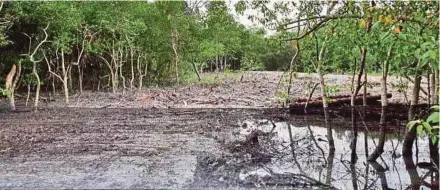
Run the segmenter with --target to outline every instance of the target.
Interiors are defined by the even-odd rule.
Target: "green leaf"
[[[432,126],[427,122],[422,122],[423,128],[425,130],[426,134],[430,135],[431,134]]]
[[[432,136],[431,139],[433,144],[435,144],[438,140],[438,136]]]
[[[427,118],[427,122],[435,124],[438,124],[439,122],[439,117],[440,113],[438,112],[434,112]]]
[[[434,106],[433,106],[429,109],[439,111],[440,110],[440,106],[438,105]]]
[[[424,126],[422,125],[418,125],[416,129],[416,132],[418,136],[421,136],[423,133]]]
[[[415,120],[417,121],[410,121],[407,125],[408,129],[410,130],[415,126],[419,125],[420,124],[420,120]]]

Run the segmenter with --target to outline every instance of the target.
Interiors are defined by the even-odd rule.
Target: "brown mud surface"
[[[365,158],[374,150],[379,138],[378,121],[369,121],[364,124],[359,120],[356,135],[357,149],[353,149],[357,159],[354,163],[349,159],[352,154],[353,133],[347,110],[331,110],[329,122],[316,110],[317,115],[291,115],[280,109],[121,109],[47,108],[33,112],[20,112],[12,113],[4,111],[0,113],[0,181],[0,188],[41,189],[52,188],[128,188],[207,189],[242,188],[305,189],[352,189],[356,185],[368,189],[376,189],[384,186],[401,189],[411,185],[411,175],[406,169],[401,155],[402,139],[404,134],[403,121],[389,119],[385,150],[377,164],[385,169],[375,170]],[[414,159],[420,162],[429,162],[429,153],[426,148],[421,148]],[[418,168],[417,174],[429,181],[434,174],[428,169]],[[249,135],[256,131],[262,132],[256,142],[246,143]],[[427,147],[426,139],[421,138],[418,143],[420,147]],[[335,151],[329,151],[330,136],[334,142]],[[382,181],[383,176],[388,176],[388,181]],[[364,118],[376,118],[373,114]]]
[[[412,182],[415,177],[438,186],[438,172],[428,167],[407,168],[401,155],[402,141],[405,131],[407,107],[390,107],[387,114],[385,151],[377,162],[367,162],[367,156],[373,152],[381,136],[379,131],[380,108],[372,107],[352,112],[346,108],[332,108],[327,119],[321,109],[312,109],[307,115],[301,110],[271,109],[274,94],[278,80],[272,72],[253,73],[245,76],[244,82],[230,81],[218,86],[189,86],[174,88],[154,89],[141,93],[132,94],[86,93],[75,99],[65,108],[61,100],[45,103],[42,108],[34,112],[25,107],[18,107],[19,112],[8,112],[4,105],[0,113],[0,188],[39,189],[69,188],[88,189],[116,188],[133,189],[163,188],[170,189],[226,189],[249,188],[292,189],[371,189],[386,188],[403,189],[421,184]],[[418,138],[419,148],[414,156],[415,164],[430,162],[426,138]],[[304,86],[307,78],[295,81],[293,94],[301,94],[299,87]],[[355,124],[351,123],[351,115],[358,116]],[[341,77],[336,75],[333,83],[338,84]],[[137,99],[155,94],[152,99]]]

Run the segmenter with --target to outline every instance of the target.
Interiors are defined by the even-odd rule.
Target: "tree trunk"
[[[112,88],[112,93],[115,93],[116,91],[117,86],[116,79],[117,81],[115,72],[117,72],[118,71],[111,66],[115,65],[117,64],[114,64],[115,61],[113,57],[112,58],[111,63],[103,57],[101,56],[98,57],[101,58],[107,66],[110,72],[110,77],[109,77]],[[98,92],[100,86],[98,84]]]
[[[131,73],[130,87],[130,91],[133,91],[134,85],[134,77],[135,79],[133,59],[134,50],[131,47],[130,49],[130,57]]]
[[[72,81],[71,66],[71,65],[70,62],[67,68],[69,69],[67,69],[68,73],[68,77],[67,78],[69,89],[72,90],[73,88]]]
[[[388,50],[386,59],[383,63],[382,67],[382,71],[381,88],[381,102],[382,106],[386,106],[388,105],[387,92],[387,79],[389,67],[389,61],[391,57],[394,45],[393,43]]]
[[[141,91],[143,86],[143,75],[144,77],[141,67],[140,60],[140,56],[139,54],[136,61],[136,65],[138,74],[138,91]]]
[[[216,55],[216,60],[215,62],[216,66],[216,70],[215,68],[216,73],[219,72],[219,57],[220,56]]]
[[[224,68],[226,71],[227,67],[227,57],[225,55],[224,60]]]
[[[21,75],[21,63],[20,61],[17,65],[17,72],[16,72],[14,80],[10,89],[10,106],[11,110],[15,111],[16,108],[15,103],[15,90],[17,86],[17,84]]]
[[[192,65],[197,76],[199,82],[200,80],[201,82],[201,77],[198,71],[197,67],[193,61],[192,64]]]
[[[413,89],[412,94],[409,111],[408,118],[409,120],[413,120],[414,118],[415,112],[415,108],[419,103],[419,99],[420,87],[422,76],[420,75],[420,71],[416,70],[416,72],[415,76]]]
[[[28,104],[30,96],[30,91],[31,89],[30,84],[27,84],[27,96],[25,104],[25,105],[27,108]]]
[[[172,46],[175,57],[174,59],[175,63],[175,72],[176,80],[176,84],[179,84],[179,57],[177,49],[178,47],[177,48],[178,39],[178,35],[176,30],[173,30],[172,33]]]
[[[320,70],[318,68],[319,81],[320,79],[321,92],[323,107],[326,108],[328,107],[328,102],[325,90],[326,86],[325,87],[325,82],[324,77]]]
[[[351,101],[351,106],[355,106],[355,98],[356,98],[359,91],[361,87],[361,78],[364,71],[366,59],[367,50],[366,48],[362,48],[361,53],[361,59],[359,73],[357,78],[356,87],[354,88],[353,89]]]
[[[295,54],[292,58],[290,62],[289,69],[289,82],[288,86],[287,95],[290,96],[291,84],[292,84],[293,74],[293,63],[296,59],[300,51],[299,48],[299,43],[298,46],[297,50]]]
[[[416,127],[412,127],[411,130],[410,130],[406,133],[402,147],[402,153],[403,157],[412,157],[412,148],[415,140],[417,136],[416,135]]]
[[[33,72],[32,72],[36,78],[36,83],[37,81],[36,88],[35,97],[34,106],[35,112],[37,108],[39,103],[39,97],[41,85],[41,82],[39,76],[37,72],[36,66],[37,62],[33,62]]]
[[[17,83],[20,76],[21,70],[21,63],[18,64],[18,70],[15,64],[13,66],[8,74],[6,78],[6,85],[5,85],[8,95],[7,95],[9,99],[10,103],[10,110],[12,111],[16,111],[14,94]]]
[[[440,91],[440,83],[439,85],[440,77],[440,71],[437,69],[433,69],[435,70],[434,73],[435,78],[434,83],[431,84],[436,88],[433,89],[435,89],[433,93],[434,93],[434,95],[433,97],[432,95],[433,101],[434,99],[433,104],[438,105],[439,103],[439,96],[438,92]]]
[[[438,70],[432,68],[432,73],[430,79],[430,84],[431,88],[430,91],[431,95],[430,96],[431,100],[430,101],[431,105],[435,105],[438,104],[438,100],[436,88],[438,87]]]
[[[69,102],[69,96],[68,79],[68,73],[65,66],[64,52],[62,48],[61,50],[61,62],[63,77],[63,81],[62,79],[63,84],[65,99],[65,103],[68,104]]]
[[[363,95],[363,106],[367,106],[367,83],[368,81],[367,76],[368,78],[367,74],[366,67],[364,67],[364,79],[363,92],[364,90]]]
[[[385,75],[383,75],[381,79],[381,105],[383,106],[387,106],[388,104],[388,100],[386,96],[387,92],[387,76]]]
[[[52,89],[54,97],[55,97],[56,93],[55,79],[56,78],[52,75],[51,79],[52,77]]]
[[[82,94],[83,90],[83,69],[82,71],[81,66],[82,65],[78,64],[78,74],[79,90],[80,94]]]

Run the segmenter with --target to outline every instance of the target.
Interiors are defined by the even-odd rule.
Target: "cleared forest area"
[[[0,188],[140,188],[203,189],[207,188],[366,189],[439,188],[439,83],[439,1],[189,1],[72,2],[20,1],[0,2],[0,168]]]

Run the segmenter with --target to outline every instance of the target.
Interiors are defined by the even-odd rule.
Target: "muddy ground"
[[[317,109],[312,116],[299,113],[292,114],[283,109],[268,109],[276,106],[274,95],[280,73],[268,72],[254,72],[245,76],[243,82],[226,80],[224,84],[213,86],[194,85],[174,88],[152,89],[142,93],[126,94],[93,93],[87,92],[76,98],[67,106],[60,100],[45,103],[36,113],[25,107],[18,107],[19,112],[8,112],[3,105],[0,113],[0,188],[39,189],[69,188],[88,189],[116,188],[133,189],[159,188],[172,189],[227,189],[250,188],[293,189],[371,189],[386,188],[403,189],[413,186],[414,175],[438,186],[438,174],[431,169],[417,168],[415,173],[408,170],[401,155],[406,113],[403,107],[391,108],[387,125],[385,151],[376,163],[368,163],[365,158],[375,149],[379,135],[379,108],[370,108],[362,118],[358,118],[356,125],[359,129],[354,131],[349,112],[346,108],[332,109],[328,119]],[[292,92],[296,95],[304,94],[301,89],[307,84],[308,77],[299,75]],[[417,163],[430,162],[427,148],[420,148],[414,158]],[[335,85],[349,80],[343,76],[329,76],[328,82]],[[427,141],[422,138],[418,140],[419,147],[426,147]],[[257,139],[248,139],[256,130],[261,132]],[[333,138],[335,150],[329,149]],[[354,152],[356,160],[349,159]],[[357,146],[353,150],[353,142],[357,142]]]
[[[43,96],[43,100],[56,100],[42,102],[42,106],[54,107],[111,108],[218,108],[257,108],[280,107],[280,102],[283,97],[276,94],[281,91],[287,91],[288,83],[288,76],[283,77],[280,84],[279,83],[282,72],[260,71],[262,72],[246,72],[241,80],[241,74],[238,73],[229,77],[219,77],[222,82],[214,84],[201,84],[156,88],[151,87],[141,92],[127,90],[118,93],[86,91],[81,94],[73,94],[70,98],[70,103],[66,105],[63,101],[63,94],[59,95],[55,98],[51,97],[46,93]],[[290,98],[295,99],[307,98],[314,84],[318,82],[317,74],[298,73],[294,79],[292,84]],[[411,83],[406,80],[391,76],[389,77],[388,92],[394,96],[388,100],[392,103],[397,102],[405,104],[410,100]],[[330,95],[347,95],[351,94],[351,76],[345,75],[329,75],[325,76],[327,84],[330,88],[334,89]],[[380,95],[380,77],[376,76],[370,76],[368,93],[375,95]],[[312,97],[320,97],[320,87],[318,86]],[[426,102],[425,96],[421,93],[421,102]],[[426,81],[423,81],[422,86],[426,87]],[[402,86],[410,86],[406,88],[402,88]],[[7,103],[3,100],[3,104]]]

